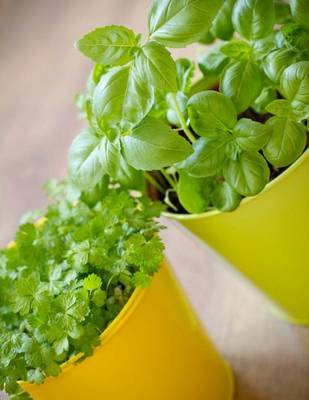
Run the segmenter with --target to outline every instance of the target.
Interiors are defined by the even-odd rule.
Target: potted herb
[[[309,191],[307,180],[309,165],[307,130],[309,87],[308,34],[309,8],[306,0],[292,0],[289,5],[277,0],[246,0],[206,1],[154,0],[148,16],[149,36],[144,41],[130,29],[120,26],[108,26],[91,31],[76,43],[77,48],[96,63],[89,77],[87,94],[77,96],[78,103],[89,127],[76,138],[71,147],[69,158],[69,172],[72,180],[80,187],[91,187],[105,174],[131,188],[145,189],[145,180],[151,196],[166,202],[169,207],[169,217],[180,222],[217,250],[269,296],[287,315],[288,319],[304,323],[309,322],[309,299],[307,292],[309,277],[305,263]],[[211,43],[216,38],[220,38],[199,59],[198,63],[204,77],[192,84],[195,68],[192,60],[182,59],[174,61],[167,48],[182,47],[194,42]]]
[[[16,233],[15,242],[0,251],[0,388],[8,393],[11,399],[83,399],[88,398],[100,400],[103,396],[110,399],[134,399],[139,398],[156,399],[160,396],[164,399],[188,399],[191,395],[196,399],[228,400],[232,390],[232,379],[228,368],[211,344],[183,295],[163,258],[163,245],[157,233],[161,227],[155,220],[162,210],[161,203],[153,203],[146,198],[133,196],[127,190],[114,188],[107,190],[106,177],[90,192],[75,192],[65,184],[48,184],[54,199],[43,218],[36,224],[28,214]],[[189,369],[194,372],[189,379],[183,379]]]

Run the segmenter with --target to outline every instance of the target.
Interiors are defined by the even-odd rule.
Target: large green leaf
[[[202,53],[199,57],[198,62],[199,67],[202,73],[206,76],[210,74],[220,74],[221,72],[228,63],[230,59],[226,55],[221,52],[221,49],[224,43],[219,43],[212,46],[208,49],[206,53]]]
[[[275,115],[279,117],[286,117],[294,119],[293,118],[293,112],[291,104],[288,100],[284,99],[276,99],[267,105],[266,110],[270,113]]]
[[[270,102],[271,102],[277,99],[277,93],[275,89],[273,88],[264,87],[261,93],[260,94],[251,106],[255,112],[259,114],[263,114],[266,113],[266,108]]]
[[[239,193],[244,196],[253,196],[260,192],[265,186],[269,180],[270,172],[266,161],[262,155],[256,152],[242,152],[236,160],[230,160],[224,165],[223,174],[227,182]]]
[[[270,129],[264,124],[245,118],[241,118],[237,123],[233,131],[233,136],[235,137],[236,141],[243,150],[252,151],[260,150],[265,145],[269,138],[270,134]]]
[[[215,18],[210,29],[211,34],[220,39],[225,40],[229,40],[234,32],[234,28],[232,22],[232,12],[235,0],[225,0],[222,5]]]
[[[112,69],[102,77],[94,92],[93,99],[93,107],[94,113],[103,131],[115,127],[122,131],[127,131],[135,126],[144,119],[153,105],[154,99],[153,89],[149,83],[142,80],[134,63],[130,66],[126,67],[116,67]]]
[[[276,84],[279,84],[281,76],[284,70],[291,64],[296,61],[296,54],[293,50],[282,48],[284,49],[277,49],[269,53],[263,63],[263,68],[266,75],[270,80]]]
[[[214,176],[222,170],[224,162],[226,158],[225,152],[229,141],[232,136],[229,134],[222,132],[222,134],[216,137],[208,138],[201,138],[196,141],[193,145],[194,153],[187,159],[179,165],[179,168],[185,170],[189,175],[197,177],[205,177]]]
[[[101,143],[100,152],[100,161],[104,170],[111,177],[122,185],[126,187],[133,189],[142,189],[144,184],[143,174],[135,169],[126,162],[121,153],[121,144],[119,139],[117,139],[112,142],[110,142],[107,138],[103,138]]]
[[[188,108],[190,123],[195,132],[202,136],[206,136],[211,137],[233,129],[237,121],[237,117],[236,110],[232,102],[229,98],[218,92],[214,91],[205,91],[198,93],[191,97],[188,103]]]
[[[151,117],[147,117],[142,123],[133,130],[132,134],[123,137],[122,142],[123,153],[125,158],[129,164],[138,170],[155,170],[172,165],[185,159],[192,153],[191,145],[184,139],[162,122]]]
[[[176,71],[176,65],[168,50],[157,42],[153,41],[150,41],[143,45],[137,54],[135,64],[138,75],[143,77],[144,82],[148,81],[157,89],[169,92],[177,92]]]
[[[186,173],[180,170],[178,183],[177,188],[177,192],[181,205],[190,213],[200,213],[206,211],[208,207],[210,200],[210,195],[212,184],[212,179],[208,178],[197,178],[190,176]]]
[[[292,14],[299,24],[303,26],[305,29],[309,30],[309,9],[308,0],[291,0],[290,5]]]
[[[150,11],[148,24],[149,26],[150,38],[155,40],[169,47],[183,47],[200,39],[208,30],[214,17],[220,8],[223,2],[222,0],[154,0]]]
[[[233,11],[232,20],[236,31],[237,31],[245,38],[249,40],[254,39],[258,39],[267,36],[271,32],[275,19],[275,15],[274,4],[272,0],[237,0],[234,6]]]
[[[277,24],[282,24],[286,22],[291,16],[290,5],[283,0],[276,0],[274,1],[275,9],[275,19]]]
[[[222,181],[223,182],[217,182],[213,191],[211,197],[213,205],[219,210],[223,212],[232,211],[237,208],[241,200],[241,195],[226,182]]]
[[[94,187],[101,179],[105,172],[101,166],[100,157],[100,147],[101,141],[89,130],[85,130],[75,138],[69,150],[68,163],[68,174],[75,186],[81,189],[88,189]]]
[[[295,161],[302,153],[306,145],[306,129],[304,125],[295,121],[291,120],[286,117],[279,117],[275,116],[267,121],[267,125],[271,130],[271,136],[263,151],[265,156],[270,163],[276,167],[282,167],[287,166]]]
[[[232,64],[227,66],[223,72],[220,84],[220,89],[227,97],[231,98],[235,105],[238,112],[242,112],[248,108],[260,94],[262,87],[262,81],[260,69],[257,64],[250,61],[241,60],[243,61],[237,61]]]
[[[138,44],[138,38],[133,31],[125,27],[112,25],[98,28],[84,36],[83,38],[76,42],[76,46],[82,53],[98,63],[104,65],[116,66],[125,64],[132,59],[133,53],[137,48]]]
[[[295,101],[300,102],[305,104],[309,104],[309,61],[300,61],[300,62],[293,64],[284,70],[281,78],[280,85],[280,90],[284,97],[291,101]]]

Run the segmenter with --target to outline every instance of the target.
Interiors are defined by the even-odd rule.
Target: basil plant
[[[69,153],[69,175],[73,183],[82,190],[92,188],[106,175],[128,188],[144,191],[148,188],[151,193],[167,203],[171,211],[178,212],[200,213],[214,208],[223,211],[235,210],[244,196],[256,196],[268,182],[297,160],[307,146],[307,128],[309,113],[309,3],[305,0],[291,0],[290,4],[275,0],[154,0],[148,15],[149,33],[147,39],[123,26],[107,26],[93,30],[78,41],[75,46],[95,63],[88,80],[86,94],[77,96],[77,102],[87,122],[87,128],[74,140]],[[194,63],[188,59],[173,59],[168,49],[183,47],[195,42],[212,44],[199,57],[198,64],[202,77],[193,84],[192,80],[197,71]]]

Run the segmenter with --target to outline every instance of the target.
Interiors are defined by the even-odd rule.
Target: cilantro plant
[[[15,244],[0,251],[0,388],[10,394],[12,399],[25,399],[29,396],[23,392],[16,381],[23,380],[41,384],[46,376],[58,376],[61,371],[60,365],[75,354],[82,353],[86,356],[91,354],[93,348],[100,344],[100,335],[122,309],[136,287],[146,287],[157,270],[163,258],[163,245],[157,233],[161,226],[153,219],[160,214],[163,205],[154,203],[143,197],[132,197],[126,189],[111,189],[107,195],[106,178],[90,192],[83,192],[72,198],[72,191],[67,185],[51,183],[48,188],[55,199],[45,215],[43,223],[34,223],[33,218],[38,216],[28,214],[16,233]]]
[[[69,156],[69,175],[76,186],[83,188],[93,187],[105,174],[129,188],[144,190],[146,181],[174,212],[198,213],[213,208],[228,212],[236,208],[243,197],[257,195],[268,182],[297,160],[307,146],[307,122],[309,114],[309,5],[306,0],[291,0],[290,5],[278,0],[154,0],[148,18],[149,35],[145,41],[131,30],[121,26],[107,26],[88,33],[76,43],[76,47],[95,63],[88,81],[88,92],[77,99],[88,126],[73,142]],[[173,60],[168,48],[183,47],[193,42],[210,43],[216,40],[197,61],[204,78],[194,83],[195,64],[189,59]]]

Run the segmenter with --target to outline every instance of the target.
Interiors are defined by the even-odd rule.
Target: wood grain
[[[125,24],[142,33],[146,31],[145,15],[149,4],[146,0],[65,0],[61,1],[43,0],[0,0],[0,114],[1,118],[0,139],[0,241],[2,246],[11,239],[20,217],[27,210],[45,206],[46,202],[40,188],[44,181],[52,177],[65,177],[67,149],[72,139],[83,126],[77,119],[73,101],[73,94],[83,88],[90,63],[72,47],[73,42],[83,34],[94,27],[109,24]],[[163,233],[168,256],[207,329],[219,348],[232,365],[235,372],[237,389],[236,400],[309,400],[309,330],[303,327],[295,327],[284,323],[271,316],[269,303],[228,265],[209,249],[168,221],[168,229]],[[195,54],[195,47],[190,47],[176,54]]]

